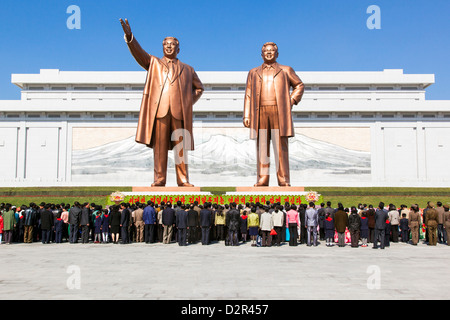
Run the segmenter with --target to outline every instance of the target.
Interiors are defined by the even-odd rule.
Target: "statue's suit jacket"
[[[304,84],[291,67],[282,65],[275,63],[274,82],[278,111],[280,134],[281,137],[292,137],[295,135],[294,130],[291,109],[291,98],[295,101],[295,105],[299,104],[304,92]],[[262,65],[251,70],[248,75],[244,106],[244,118],[250,118],[250,139],[257,139],[258,135],[259,123],[258,124],[261,92],[263,76]],[[294,87],[292,93],[290,93],[290,87]]]
[[[130,42],[126,41],[131,52],[135,59],[144,69],[148,71],[142,99],[136,136],[136,142],[144,144],[150,147],[153,147],[152,135],[155,121],[158,110],[160,104],[165,81],[169,81],[167,77],[168,66],[164,60],[151,55],[144,51],[133,36]],[[190,133],[190,139],[183,139],[184,146],[184,150],[194,150],[194,143],[192,126],[193,120],[193,104],[199,100],[204,90],[203,85],[192,67],[178,60],[178,64],[177,75],[173,78],[178,82],[179,94],[183,116],[184,128]],[[170,149],[174,149],[172,143]]]

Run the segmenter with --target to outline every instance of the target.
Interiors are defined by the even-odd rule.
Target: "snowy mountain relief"
[[[208,135],[194,136],[195,150],[189,153],[189,173],[191,182],[199,186],[243,186],[254,185],[256,178],[256,142],[249,139],[243,140],[242,135],[236,136],[210,132]],[[315,181],[319,181],[332,183],[342,181],[365,181],[370,180],[371,170],[371,153],[366,151],[357,151],[309,137],[301,134],[296,134],[295,138],[290,138],[290,159],[291,185],[300,185],[311,184]],[[134,136],[122,140],[83,150],[73,150],[72,157],[72,177],[74,181],[94,181],[114,182],[118,184],[133,185],[133,183],[150,183],[153,179],[153,150],[135,142]],[[168,185],[175,185],[173,150],[169,153],[168,174]],[[271,185],[276,185],[275,164],[272,147],[271,152]]]

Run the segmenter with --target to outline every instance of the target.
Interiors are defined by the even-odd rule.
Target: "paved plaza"
[[[450,248],[445,245],[430,247],[421,243],[417,247],[401,243],[391,244],[390,248],[374,250],[370,247],[354,249],[348,245],[344,248],[335,247],[329,248],[323,243],[317,247],[308,247],[304,245],[289,247],[287,243],[280,247],[258,248],[247,243],[236,247],[227,247],[222,242],[204,246],[198,244],[181,247],[174,243],[168,245],[137,243],[127,245],[115,244],[24,244],[0,245],[0,289],[3,299],[87,299],[120,299],[231,300],[340,299],[449,299],[450,277]]]

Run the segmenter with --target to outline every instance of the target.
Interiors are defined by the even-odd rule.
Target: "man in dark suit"
[[[128,228],[130,225],[130,218],[131,214],[128,208],[130,204],[124,203],[122,203],[121,206],[122,211],[120,220],[121,232],[122,240],[122,244],[126,244],[130,243],[129,239],[129,235]]]
[[[178,242],[179,246],[186,246],[187,244],[186,238],[188,226],[188,214],[185,210],[186,208],[184,204],[179,205],[180,209],[180,210],[177,211],[176,218],[176,224],[178,231]]]
[[[172,237],[173,228],[175,224],[175,212],[170,202],[168,202],[165,208],[162,213],[162,222],[164,230],[163,233],[163,243],[168,245],[171,241]]]
[[[147,244],[150,243],[154,243],[155,241],[155,236],[157,219],[156,216],[156,211],[154,207],[154,203],[152,201],[148,201],[147,205],[144,209],[143,214],[143,220],[145,225],[144,228],[145,241]]]
[[[212,223],[212,219],[211,212],[209,209],[209,204],[207,203],[206,202],[204,207],[200,212],[200,224],[202,231],[202,237],[201,242],[202,240],[202,245],[208,245],[209,243],[209,238],[210,228]]]
[[[197,229],[199,225],[199,217],[198,213],[194,209],[194,205],[192,204],[189,209],[188,214],[188,242],[191,243],[196,243],[198,239],[197,238]]]
[[[384,209],[384,203],[380,201],[378,208],[375,213],[375,237],[373,243],[373,249],[377,249],[378,247],[378,240],[380,243],[380,249],[384,249],[385,247],[385,238],[386,222],[389,218],[387,210]]]
[[[54,224],[53,223],[54,221],[53,214],[50,210],[50,204],[45,204],[44,209],[41,214],[41,220],[42,240],[42,244],[46,244],[50,243],[50,237],[52,229]]]
[[[75,202],[73,207],[69,210],[69,229],[70,227],[69,234],[69,239],[70,243],[77,243],[78,239],[78,227],[80,223],[81,210],[81,206],[79,202]]]
[[[90,208],[89,203],[84,203],[81,210],[80,222],[81,232],[82,232],[81,237],[82,243],[89,243],[89,238],[90,212]]]
[[[226,216],[226,225],[228,229],[228,235],[231,247],[232,246],[236,246],[239,244],[238,239],[238,233],[240,229],[240,214],[238,210],[236,208],[236,203],[231,203],[230,205],[231,209],[228,212]]]
[[[306,211],[307,205],[305,204],[300,204],[299,206],[298,213],[299,211],[300,229],[300,236],[299,234],[300,240],[300,244],[306,244],[307,242],[307,237],[306,218]]]

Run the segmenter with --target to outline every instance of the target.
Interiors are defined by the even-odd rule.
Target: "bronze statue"
[[[257,182],[254,187],[269,186],[270,148],[270,141],[273,141],[278,182],[278,186],[290,186],[288,138],[294,136],[294,130],[291,109],[300,102],[304,92],[304,84],[291,67],[277,64],[278,48],[274,42],[268,42],[263,45],[261,55],[264,61],[262,65],[251,70],[248,75],[244,106],[244,116],[243,120],[244,126],[251,129],[250,138],[257,140]],[[289,92],[292,86],[292,93]]]
[[[178,186],[187,187],[194,186],[189,183],[187,157],[187,150],[194,150],[193,131],[193,106],[200,98],[204,90],[202,83],[192,67],[178,60],[177,56],[180,51],[179,42],[175,37],[166,37],[163,42],[164,58],[158,58],[149,54],[143,50],[133,35],[128,21],[120,19],[125,35],[125,40],[134,58],[148,72],[141,105],[136,136],[136,142],[144,144],[153,149],[154,153],[154,182],[151,187],[165,186],[166,182],[168,154],[168,150],[174,150],[175,166]]]

